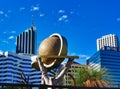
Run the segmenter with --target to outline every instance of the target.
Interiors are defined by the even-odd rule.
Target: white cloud
[[[74,14],[73,10],[72,12],[71,10],[70,14]]]
[[[16,33],[16,31],[11,31],[11,33]]]
[[[40,17],[43,17],[44,15],[45,14],[40,14]]]
[[[120,21],[120,17],[115,20]]]
[[[4,40],[2,42],[6,44],[9,44],[9,42]]]
[[[89,56],[84,54],[80,54],[79,56],[81,59],[84,58],[86,59],[91,58]]]
[[[5,14],[5,17],[8,17],[8,14]]]
[[[0,15],[5,15],[3,16],[8,17],[8,14],[6,13],[3,12],[5,11],[0,10]]]
[[[11,36],[7,39],[13,39],[14,37],[15,36]]]
[[[82,54],[71,53],[68,55],[75,56],[79,56],[80,59],[86,59],[90,58],[88,55]]]
[[[88,55],[84,54],[71,53],[68,53],[68,55],[73,56],[79,56],[79,59],[76,59],[75,61],[81,64],[86,64],[86,60],[90,57]]]
[[[63,15],[57,20],[61,21],[65,20],[69,17],[67,15]]]
[[[25,7],[20,7],[20,11],[26,10],[25,9]]]
[[[65,11],[63,10],[59,10],[58,13],[65,13]]]
[[[73,56],[77,54],[75,53],[69,53],[69,55]]]
[[[67,19],[63,22],[69,22],[69,20]]]
[[[39,7],[37,6],[32,6],[31,11],[39,11]]]
[[[8,32],[3,32],[3,34],[6,34]]]
[[[12,34],[10,33],[14,34],[17,32],[13,30],[14,31],[7,32],[3,32],[3,34]]]
[[[5,13],[2,11],[0,11],[1,16],[3,14]]]

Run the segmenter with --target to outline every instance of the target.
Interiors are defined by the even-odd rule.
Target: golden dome
[[[59,34],[55,33],[57,34],[53,34],[49,37],[42,41],[39,47],[39,56],[66,56],[67,55],[68,47],[67,41],[64,37]],[[45,67],[49,69],[56,67],[65,59],[61,58],[63,59],[48,58],[41,58],[42,63],[43,62]]]

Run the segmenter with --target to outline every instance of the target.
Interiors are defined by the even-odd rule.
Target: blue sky
[[[76,60],[77,61],[81,63],[85,63],[85,59],[93,55],[96,51],[96,39],[99,38],[104,35],[111,34],[117,34],[120,39],[120,0],[0,0],[0,47],[0,51],[10,51],[15,52],[15,46],[16,36],[31,26],[32,20],[32,15],[34,15],[34,22],[37,29],[36,28],[37,36],[37,48],[42,40],[43,40],[49,36],[54,33],[58,33],[62,35],[67,38],[69,47],[68,48],[68,55],[76,55],[80,56],[80,59]]]

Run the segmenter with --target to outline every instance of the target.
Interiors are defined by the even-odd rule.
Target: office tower
[[[67,72],[64,76],[64,77],[61,81],[61,85],[63,85],[67,86],[65,85],[69,86],[73,84],[73,79],[71,78],[73,76],[75,78],[76,81],[78,77],[74,74],[76,74],[78,69],[81,67],[88,67],[86,65],[82,65],[76,62],[73,62],[73,63],[70,67]],[[66,63],[63,64],[63,65],[64,66]],[[62,83],[62,81],[63,81],[63,82]],[[72,76],[71,76],[71,75],[72,75]]]
[[[96,70],[100,70],[102,68],[106,68],[107,70],[107,74],[110,76],[106,79],[112,84],[109,84],[113,87],[119,87],[120,81],[120,52],[116,50],[112,50],[106,49],[104,50],[100,50],[98,51],[92,56],[87,60],[87,63],[90,68]]]
[[[17,36],[16,41],[16,53],[24,53],[31,54],[35,54],[36,40],[36,35],[35,31],[36,33],[35,29],[36,30],[35,26],[31,26],[31,27],[23,32]]]
[[[22,54],[20,53],[18,54],[10,52],[3,52],[3,54],[0,54],[0,83],[13,83],[18,84],[22,84],[26,83],[24,81],[24,76],[26,79],[28,84],[40,84],[41,80],[40,81],[41,77],[41,73],[35,69],[33,67],[32,69],[31,62],[31,55],[29,54]]]
[[[103,36],[102,37],[97,39],[97,50],[104,50],[104,46],[117,47],[119,47],[119,42],[118,38],[116,34],[111,34]]]

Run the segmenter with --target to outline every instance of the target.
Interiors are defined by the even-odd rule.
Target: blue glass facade
[[[41,76],[40,71],[35,70],[37,69],[32,68],[31,63],[31,56],[33,55],[25,54],[18,54],[7,52],[2,53],[4,54],[0,54],[0,83],[20,83],[18,84],[25,83],[22,81],[24,81],[22,76],[24,75],[29,84],[40,84],[41,78]]]
[[[117,50],[101,50],[97,52],[91,57],[87,60],[87,63],[91,69],[95,69],[99,70],[101,68],[105,68],[109,71],[107,71],[110,76],[109,76],[108,80],[109,82],[110,80],[111,86],[116,87],[118,87],[120,84],[120,52]]]

